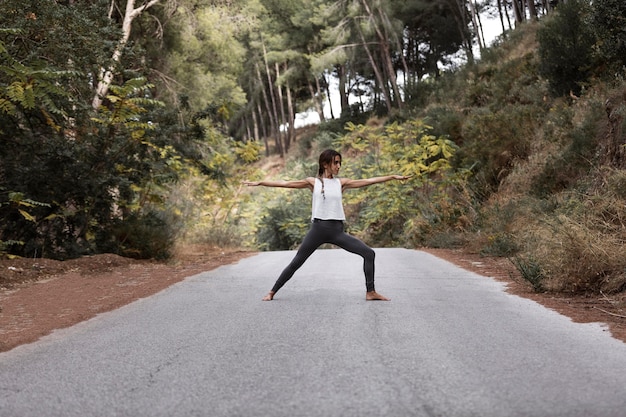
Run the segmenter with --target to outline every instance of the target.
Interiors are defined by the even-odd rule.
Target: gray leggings
[[[336,220],[316,220],[312,224],[310,229],[299,248],[296,255],[289,265],[285,268],[277,280],[272,290],[275,293],[288,281],[318,247],[325,243],[330,243],[340,247],[352,253],[360,255],[364,261],[364,271],[367,291],[374,291],[374,268],[375,252],[362,241],[344,232],[344,226],[342,221]]]

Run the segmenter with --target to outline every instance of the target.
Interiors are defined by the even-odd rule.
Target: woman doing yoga
[[[363,187],[392,180],[407,180],[410,176],[393,175],[354,180],[337,177],[342,164],[342,157],[336,150],[325,150],[320,154],[318,175],[301,180],[289,181],[243,181],[247,186],[258,186],[292,188],[301,189],[307,188],[313,192],[312,205],[312,223],[310,229],[299,248],[296,255],[289,265],[283,270],[272,289],[262,300],[271,301],[276,293],[295,273],[318,247],[325,243],[330,243],[363,257],[366,286],[366,300],[381,300],[388,301],[389,299],[375,291],[374,280],[374,264],[375,254],[373,250],[360,240],[344,232],[343,222],[345,218],[342,202],[342,194],[344,190]]]

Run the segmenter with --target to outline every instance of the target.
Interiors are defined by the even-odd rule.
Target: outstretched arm
[[[308,178],[301,180],[283,181],[269,181],[265,180],[261,181],[243,181],[244,185],[251,186],[280,187],[281,188],[293,188],[300,189],[307,188],[313,191],[314,182],[314,178]]]
[[[342,179],[342,189],[346,190],[347,189],[366,187],[367,186],[392,180],[406,180],[412,177],[411,176],[395,175],[389,175],[387,176],[375,177],[364,179],[350,180],[352,179]]]

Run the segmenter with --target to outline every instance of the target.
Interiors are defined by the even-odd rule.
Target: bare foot
[[[370,292],[366,292],[366,300],[370,301],[371,300],[390,301],[390,298],[388,298],[380,294],[375,291],[368,291]]]
[[[274,292],[270,291],[265,297],[263,297],[262,301],[269,301],[273,300]]]

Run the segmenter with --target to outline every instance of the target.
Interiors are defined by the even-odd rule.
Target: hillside
[[[620,293],[626,290],[626,255],[624,251],[625,181],[623,150],[626,137],[623,127],[624,110],[626,106],[626,84],[622,81],[592,80],[577,97],[572,93],[563,97],[553,97],[546,80],[539,75],[537,30],[540,24],[524,26],[485,57],[484,61],[474,67],[465,69],[454,75],[447,96],[438,91],[418,114],[431,119],[436,129],[449,135],[461,146],[459,165],[474,165],[473,178],[469,181],[475,214],[462,232],[463,246],[481,253],[510,257],[523,275],[538,291]]]
[[[450,162],[452,170],[433,174],[420,172],[410,192],[377,191],[361,198],[351,197],[347,202],[352,231],[375,245],[395,245],[411,247],[454,248],[481,255],[507,258],[515,264],[522,277],[538,292],[604,295],[623,300],[626,287],[625,219],[626,215],[626,175],[623,169],[624,117],[626,106],[626,84],[622,81],[591,80],[578,95],[554,96],[545,77],[540,76],[537,33],[541,22],[522,26],[485,53],[481,61],[422,84],[422,99],[385,120],[374,117],[347,132],[336,128],[346,120],[332,122],[335,133],[326,125],[294,148],[286,158],[285,169],[273,177],[290,178],[311,174],[319,150],[329,146],[338,147],[351,158],[344,175],[361,175],[380,170],[400,170],[410,174],[410,160],[403,160],[424,137],[447,138],[458,147]],[[300,209],[298,197],[293,200],[281,194],[275,212],[263,212],[265,222],[276,219],[276,230],[289,230],[292,240],[286,239],[283,244],[297,244],[302,232],[291,227],[295,217],[306,217],[308,208]],[[406,134],[403,151],[386,160],[392,137]]]

